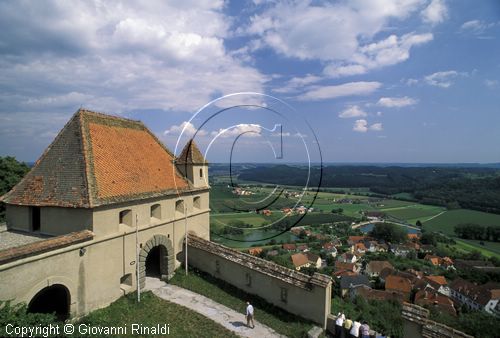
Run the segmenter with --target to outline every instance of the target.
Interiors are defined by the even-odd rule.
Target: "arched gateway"
[[[164,279],[169,279],[173,276],[174,268],[174,252],[171,240],[163,235],[155,235],[143,245],[139,255],[139,259],[140,287],[144,289],[145,283],[145,277],[147,276],[156,277]]]
[[[59,320],[65,320],[69,318],[70,312],[70,293],[64,285],[59,284],[55,284],[50,286],[46,287],[41,290],[33,297],[28,306],[28,312],[35,313],[55,313]]]

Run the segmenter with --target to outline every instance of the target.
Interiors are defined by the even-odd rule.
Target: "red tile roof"
[[[260,247],[256,247],[248,249],[248,251],[250,254],[255,256],[260,254],[261,252],[262,254],[263,249]]]
[[[173,164],[174,156],[141,122],[102,114],[80,109],[65,126],[28,174],[8,193],[2,197],[4,202],[10,204],[91,208],[96,206],[132,200],[155,197],[170,194],[189,189],[189,183],[177,170]]]
[[[296,245],[294,244],[283,244],[282,247],[285,250],[291,251],[296,250]]]
[[[448,284],[446,278],[443,276],[433,275],[429,275],[431,276],[425,276],[424,278],[433,282],[440,285],[446,285]]]
[[[301,267],[305,265],[309,264],[309,260],[307,256],[306,255],[301,253],[298,253],[291,256],[291,258],[293,263],[296,268]]]
[[[410,280],[406,278],[398,276],[392,275],[390,275],[386,277],[385,282],[385,288],[386,290],[397,291],[405,293],[410,293],[412,288],[412,286]]]

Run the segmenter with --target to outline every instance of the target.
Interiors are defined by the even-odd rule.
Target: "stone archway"
[[[151,264],[151,259],[156,259],[156,257],[151,257],[158,255],[159,273],[162,279],[169,279],[173,276],[175,264],[174,261],[174,251],[171,240],[163,235],[155,235],[143,245],[139,255],[139,281],[141,290],[145,286],[146,268],[147,264],[145,263]]]
[[[40,290],[30,301],[28,305],[27,311],[31,313],[55,313],[58,319],[63,321],[69,318],[70,314],[70,292],[63,284],[55,284],[54,285],[48,286]]]

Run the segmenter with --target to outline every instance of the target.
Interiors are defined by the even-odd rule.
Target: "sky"
[[[500,2],[457,0],[251,1],[189,0],[135,2],[131,1],[0,1],[0,156],[13,156],[24,161],[35,161],[76,111],[83,108],[143,121],[175,153],[193,135],[210,162],[318,162],[402,162],[415,163],[500,162]]]

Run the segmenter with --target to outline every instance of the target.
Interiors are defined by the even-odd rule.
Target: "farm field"
[[[413,204],[405,206],[390,208],[380,208],[383,212],[393,217],[404,220],[408,221],[409,220],[417,220],[421,218],[427,219],[433,216],[437,215],[445,210],[445,208],[436,206],[432,206],[419,204]]]
[[[473,210],[463,209],[456,210],[445,211],[443,214],[429,221],[423,222],[424,229],[432,231],[440,231],[448,235],[454,236],[454,226],[463,223],[471,223],[483,225],[500,225],[500,215],[492,214]]]
[[[483,241],[484,245],[480,245],[480,241],[470,240],[465,240],[454,238],[457,244],[454,246],[468,252],[476,250],[485,256],[490,257],[494,256],[500,259],[500,243],[490,242],[484,242]]]

